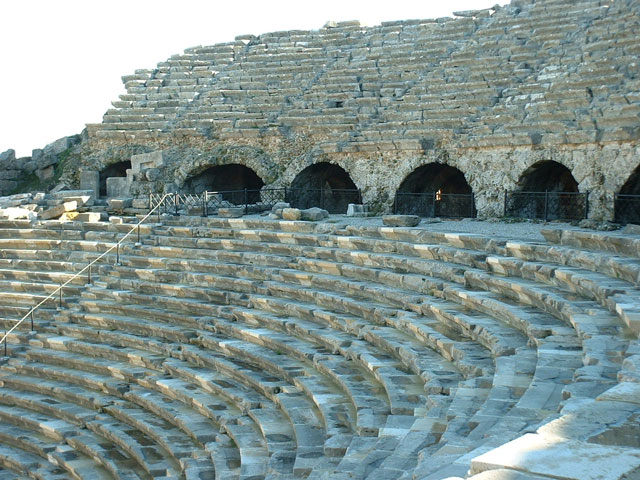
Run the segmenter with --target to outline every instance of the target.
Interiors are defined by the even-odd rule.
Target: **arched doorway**
[[[474,217],[476,212],[474,202],[472,189],[466,180],[464,174],[457,168],[442,163],[431,163],[419,167],[409,174],[403,181],[397,191],[395,201],[395,213],[410,214],[429,217]]]
[[[288,190],[287,199],[293,207],[303,209],[313,207],[323,208],[332,213],[346,213],[349,203],[361,203],[359,191],[347,172],[340,166],[326,162],[322,162],[307,167],[296,176]]]
[[[107,188],[107,179],[115,177],[126,177],[126,173],[127,169],[131,169],[131,161],[122,161],[107,165],[104,169],[100,171],[99,176],[99,192],[101,197],[106,197],[108,193]]]
[[[548,160],[535,163],[523,172],[517,184],[517,190],[509,195],[504,209],[509,216],[550,220],[560,219],[565,220],[586,218],[587,203],[586,194],[579,193],[578,184],[570,171],[566,166],[554,161]]]
[[[625,224],[629,223],[640,224],[640,166],[639,164],[622,187],[619,193],[615,195],[615,204],[614,209],[616,222]]]
[[[554,161],[542,161],[533,165],[523,172],[518,182],[518,190],[526,192],[570,192],[575,193],[579,192],[578,185],[571,172],[566,166]]]
[[[264,185],[263,180],[251,169],[243,165],[237,164],[229,164],[213,166],[202,170],[186,179],[181,190],[184,193],[200,194],[204,192],[219,192],[221,199],[237,204],[242,204],[247,202],[254,203],[260,201],[260,190]]]

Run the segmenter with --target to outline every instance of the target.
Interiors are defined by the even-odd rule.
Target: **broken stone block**
[[[15,156],[15,150],[11,149],[8,149],[0,154],[0,163],[6,163],[8,164],[14,162],[16,157]]]
[[[218,209],[218,216],[225,218],[238,218],[244,216],[244,207],[224,207]]]
[[[416,226],[420,223],[421,217],[414,215],[383,215],[383,224],[387,226],[398,227],[412,227]]]
[[[110,209],[116,210],[120,210],[132,207],[133,199],[131,198],[112,198],[107,201]]]
[[[96,222],[100,222],[101,218],[101,213],[99,212],[87,212],[83,213],[78,213],[74,219],[75,221],[84,222],[90,222],[94,223]]]
[[[91,206],[94,204],[93,197],[84,195],[85,196],[72,196],[66,197],[65,196],[64,201],[75,201],[77,202],[79,207],[86,206]]]
[[[73,201],[69,202],[65,202],[62,204],[45,210],[38,215],[42,220],[46,220],[60,217],[63,213],[74,211],[78,208],[77,201]]]
[[[114,198],[123,197],[129,195],[132,178],[128,177],[111,177],[107,178],[106,183],[107,193],[107,197]]]
[[[64,222],[67,221],[75,221],[77,216],[78,216],[78,212],[76,211],[72,211],[70,212],[66,212],[62,214],[59,218],[59,220]]]
[[[272,213],[276,213],[279,210],[281,210],[285,208],[290,208],[290,204],[287,202],[276,202],[273,206],[271,210]]]
[[[300,220],[301,216],[301,212],[299,209],[295,208],[285,208],[283,209],[282,210],[282,218],[285,220]]]
[[[8,207],[10,208],[0,209],[0,218],[3,219],[13,220],[20,219],[27,219],[31,221],[35,220],[37,218],[37,214],[30,210],[25,208],[15,207]]]
[[[348,207],[346,215],[349,217],[362,217],[366,216],[366,209],[364,205],[360,204],[349,204]]]
[[[110,217],[109,218],[109,222],[114,225],[118,225],[123,224],[123,219],[120,217],[116,216],[112,216]]]
[[[92,196],[93,191],[89,190],[60,190],[62,191],[53,192],[48,195],[57,200],[61,199],[67,201],[67,200],[71,201],[69,197],[81,197]]]
[[[54,165],[50,165],[44,168],[36,170],[36,174],[40,181],[45,181],[49,180],[55,176],[55,169]]]
[[[141,173],[144,169],[156,169],[164,165],[164,151],[161,150],[148,153],[134,155],[131,157],[132,173],[135,174]]]
[[[313,207],[308,209],[300,210],[300,219],[308,221],[319,221],[324,219],[328,217],[329,215],[328,211],[317,207]]]
[[[94,198],[99,198],[99,172],[90,170],[82,170],[80,173],[80,188],[84,190],[90,190]]]

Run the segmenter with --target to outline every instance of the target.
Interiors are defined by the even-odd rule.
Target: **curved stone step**
[[[599,232],[579,230],[542,229],[541,232],[547,242],[555,244],[564,245],[589,250],[600,250],[636,259],[640,258],[640,241],[637,235],[632,234],[618,233]]]
[[[23,284],[52,284],[57,286],[61,283],[65,283],[70,280],[72,281],[67,285],[74,286],[80,285],[84,286],[87,282],[87,278],[84,274],[72,280],[74,273],[62,273],[54,271],[23,270],[16,268],[7,269],[5,268],[0,268],[0,285],[7,283],[12,285],[16,282]]]
[[[125,480],[132,479],[145,479],[149,477],[141,471],[135,461],[123,455],[121,451],[106,442],[104,438],[98,438],[85,434],[78,433],[76,436],[64,438],[67,445],[88,457],[97,460],[113,478]],[[0,434],[0,442],[17,447],[24,451],[35,453],[46,460],[50,458],[49,455],[53,453],[52,458],[56,457],[55,450],[61,447],[59,443],[53,443],[43,440],[44,436],[19,427],[3,425]]]
[[[109,371],[117,371],[129,378],[137,378],[138,383],[142,382],[145,385],[157,385],[159,390],[166,392],[168,391],[164,381],[155,380],[147,376],[140,376],[140,375],[135,368],[132,372],[129,368],[117,367],[111,361],[110,363]],[[130,352],[127,351],[121,352],[117,350],[115,355],[122,355],[134,361],[135,362],[136,358],[141,359],[138,361],[143,361],[145,365],[150,365],[154,363],[153,356],[144,359],[140,354],[134,355]],[[93,345],[89,345],[86,347],[82,347],[80,351],[87,353],[93,353],[94,355],[102,349],[107,348],[96,345],[94,349]],[[78,368],[97,368],[95,367],[103,362],[100,360],[96,360],[92,361],[92,365],[80,364],[77,359],[74,364]],[[77,347],[80,342],[75,341],[68,337],[64,338],[64,337],[57,341],[59,345],[63,342],[67,346],[71,347],[75,345]],[[327,405],[321,405],[321,408],[327,408],[325,417],[329,418],[329,415],[336,415],[330,413],[330,408],[335,408],[335,406]],[[107,352],[105,358],[113,358],[112,354]],[[279,458],[284,460],[287,456],[283,453]],[[233,368],[226,370],[236,372],[237,368]],[[257,463],[254,461],[250,461],[248,465]],[[250,438],[245,435],[244,434],[244,438]],[[126,399],[128,394],[124,394]],[[231,430],[227,432],[231,435]],[[274,463],[279,460],[274,459]],[[66,327],[62,327],[64,331]],[[235,438],[232,434],[231,438]],[[238,446],[242,447],[242,443]]]
[[[111,476],[103,466],[96,463],[93,458],[82,455],[76,452],[71,445],[67,443],[67,438],[75,438],[75,442],[80,442],[77,426],[60,419],[52,419],[46,415],[21,407],[9,405],[0,405],[0,419],[5,423],[38,433],[58,443],[55,451],[48,453],[47,458],[54,458],[57,464],[63,468],[72,476],[79,479],[86,478],[110,478]]]
[[[51,394],[42,394],[57,403],[59,398],[67,399],[76,405],[88,404],[94,407],[93,418],[84,425],[87,429],[115,444],[132,459],[150,476],[166,475],[172,471],[175,475],[179,470],[178,464],[165,461],[170,457],[168,452],[153,445],[153,441],[135,428],[101,412],[111,407],[118,402],[122,403],[122,395],[129,389],[128,385],[94,373],[90,375],[58,365],[52,366],[31,361],[27,363],[13,359],[10,363],[10,370],[23,377],[17,385],[34,390],[30,385],[43,379],[51,385]],[[86,392],[85,387],[100,391],[105,390],[110,391],[112,396],[107,396],[91,391]],[[57,377],[60,379],[55,381],[49,379]]]
[[[130,378],[135,376],[139,385],[154,389],[166,396],[161,396],[152,390],[130,389],[121,396],[144,408],[178,427],[200,444],[215,449],[216,445],[212,443],[221,424],[240,449],[240,457],[243,461],[241,475],[251,475],[243,470],[259,467],[257,459],[261,456],[268,458],[265,451],[261,453],[256,445],[246,444],[260,438],[260,431],[249,421],[252,435],[235,433],[241,427],[236,425],[236,419],[242,415],[238,412],[229,411],[226,405],[218,403],[209,394],[203,397],[193,390],[193,385],[182,382],[155,377],[151,374],[145,376],[135,373],[128,373]],[[88,343],[68,337],[55,337],[49,340],[40,336],[39,343],[51,347],[101,358],[109,360],[109,371],[127,371],[126,367],[118,367],[113,361],[127,362],[147,368],[163,371],[164,356],[146,353],[129,348],[114,348],[98,344]],[[208,421],[196,420],[192,407],[196,408],[205,419],[213,420],[217,426],[213,430]],[[176,406],[171,407],[167,396],[177,400]],[[281,459],[285,458],[280,444],[277,449]],[[74,363],[78,368],[81,364],[77,358]],[[92,364],[100,364],[101,360],[93,360]],[[101,406],[102,410],[109,411],[108,406]],[[267,468],[262,460],[262,469]],[[74,333],[78,334],[80,329],[75,329]]]
[[[24,478],[24,476],[31,478],[43,478],[55,480],[65,480],[69,478],[69,472],[56,464],[48,460],[44,460],[35,454],[23,451],[15,447],[1,444],[0,447],[0,465],[8,471],[17,472],[19,475],[12,478]],[[3,476],[6,471],[2,470],[0,472]]]
[[[640,289],[622,280],[614,279],[606,275],[595,272],[587,271],[574,267],[567,267],[551,265],[545,263],[524,261],[507,257],[488,257],[487,260],[492,270],[499,274],[516,277],[548,284],[593,300],[597,302],[612,313],[618,315],[632,331],[640,331],[640,308],[635,304],[635,300],[640,294]]]
[[[603,251],[591,251],[569,246],[553,245],[525,242],[508,241],[506,245],[507,253],[521,260],[535,262],[545,262],[587,270],[593,272],[598,272],[615,279],[621,279],[640,286],[640,260]]]
[[[316,353],[313,348],[303,347],[307,351],[296,352],[291,349],[292,344],[284,337],[274,346],[268,347],[280,351],[288,351],[297,355],[299,359],[305,361],[313,357]],[[231,334],[246,341],[257,342],[255,336],[248,332],[244,334],[235,330],[232,324],[227,323],[227,330],[222,329],[223,320],[221,320],[216,324],[215,320],[209,329],[224,333]],[[325,375],[335,376],[340,370],[337,364],[330,367],[324,367],[320,366]],[[358,382],[349,387],[344,383],[345,392],[349,393],[351,389],[359,390],[367,383]],[[95,316],[100,316],[102,319],[96,321],[102,321],[102,325],[105,325],[104,321],[111,317],[103,315],[85,315],[85,320],[94,321]],[[370,395],[355,395],[351,397],[355,401],[359,398],[370,398],[369,402],[378,395],[373,393]],[[356,411],[363,411],[372,408],[373,404],[358,406],[356,401]],[[342,374],[343,378],[337,377],[339,384],[350,376],[345,369]],[[379,413],[374,413],[374,415],[382,415],[386,414],[388,407],[384,407]],[[149,303],[154,302],[150,298]],[[323,359],[324,363],[329,359]],[[179,319],[177,316],[174,320]],[[143,327],[137,327],[138,329]]]

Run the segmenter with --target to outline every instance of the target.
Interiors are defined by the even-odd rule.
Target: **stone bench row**
[[[246,408],[253,403],[254,415],[259,419],[261,415],[258,410],[264,401],[263,400],[258,404],[246,398],[245,389],[234,389],[230,386],[238,381],[254,386],[258,392],[268,396],[275,400],[274,396],[280,392],[285,396],[290,395],[294,398],[300,395],[295,388],[282,386],[282,381],[278,381],[272,374],[257,374],[258,370],[253,368],[247,369],[247,365],[239,357],[230,362],[224,359],[225,355],[207,353],[200,349],[188,350],[178,354],[179,350],[178,345],[171,344],[171,339],[177,339],[180,335],[171,337],[169,328],[164,333],[166,338],[160,342],[155,341],[153,334],[144,339],[137,339],[128,332],[125,323],[120,323],[120,329],[109,334],[116,345],[137,345],[137,349],[144,345],[150,347],[152,343],[159,343],[164,349],[168,348],[175,351],[174,356],[184,357],[184,361],[172,360],[166,369],[173,374],[179,373],[178,377],[164,380],[156,380],[145,378],[137,382],[145,387],[160,391],[182,402],[207,402],[204,408],[210,409],[208,416],[219,415],[219,409],[214,407],[211,401],[201,395],[197,395],[192,387],[187,386],[187,390],[180,394],[180,382],[177,378],[190,378],[206,385],[209,390],[215,389],[219,391],[223,389],[228,390],[227,397],[235,396],[240,398]],[[240,434],[240,428],[225,422],[224,427],[228,434],[237,442],[240,449],[241,459],[245,463],[240,467],[244,470],[257,472],[256,468],[266,468],[270,459],[264,451],[260,455],[256,445],[251,446],[260,436],[258,429],[250,433]],[[323,437],[320,425],[316,422],[317,435],[311,437],[303,431],[298,431],[302,426],[300,420],[296,420],[294,427],[300,450],[300,463],[304,464],[304,453],[308,453],[312,450],[322,450],[322,443]],[[82,334],[88,337],[95,334],[94,328],[80,327],[84,322],[79,320],[80,324],[73,323],[66,327],[60,327],[68,333],[73,333],[73,337],[68,339],[67,347],[72,351],[80,346],[82,342]],[[261,427],[267,437],[267,442],[277,454],[283,455],[287,452],[280,451],[278,444],[281,434],[269,435],[273,428],[285,428],[287,423],[276,422],[279,427],[274,427],[267,423]],[[305,410],[299,410],[303,408],[308,409],[303,401],[298,401],[295,405],[295,410],[291,411],[285,409],[284,413],[294,420],[299,418],[299,414],[304,414]],[[198,365],[214,367],[220,374],[205,374],[206,370],[202,372],[196,369]],[[139,377],[134,370],[130,375],[126,373],[129,366],[119,371],[128,378]],[[99,347],[107,354],[109,349],[115,352],[104,358],[110,358],[119,352],[105,346]],[[307,412],[304,417],[306,421],[304,428],[310,428],[311,418]],[[274,414],[264,410],[264,419],[274,418]],[[64,357],[66,362],[71,362],[71,353],[67,352]],[[88,348],[79,349],[79,354],[87,354]],[[189,417],[181,418],[193,418],[196,423],[198,416],[192,413]],[[102,329],[108,332],[110,328],[104,323]],[[113,360],[110,360],[110,370],[114,370]],[[94,356],[98,354],[93,346],[91,351]],[[90,364],[100,363],[94,357]],[[326,419],[329,424],[333,424],[333,420]],[[293,458],[289,465],[290,469],[293,465]],[[143,359],[145,355],[141,350],[140,354]],[[337,423],[337,429],[344,431]],[[293,435],[287,435],[285,437],[291,439]],[[285,457],[281,457],[279,461],[285,461]],[[72,340],[75,336],[81,340]],[[83,360],[75,354],[79,361]],[[290,446],[285,449],[290,452]],[[85,325],[92,325],[91,321]],[[168,418],[174,418],[171,414]],[[337,433],[334,429],[331,433]],[[125,356],[124,361],[128,361]],[[302,468],[298,466],[293,468]]]
[[[190,468],[185,464],[184,455],[179,453],[181,448],[176,433],[166,427],[160,427],[161,421],[148,416],[140,407],[175,425],[208,449],[216,449],[215,439],[217,430],[208,426],[205,418],[217,422],[224,421],[224,430],[239,447],[240,458],[244,457],[243,475],[261,474],[266,471],[266,452],[260,454],[259,445],[254,443],[260,438],[259,430],[248,426],[243,427],[245,420],[238,420],[239,414],[223,405],[216,406],[210,395],[197,394],[190,384],[174,380],[167,383],[161,379],[154,379],[152,373],[144,375],[139,367],[118,366],[113,359],[118,358],[131,362],[125,355],[133,353],[93,344],[82,347],[84,342],[67,337],[62,342],[54,337],[51,344],[45,336],[41,336],[41,340],[35,342],[65,353],[57,354],[50,350],[40,355],[32,348],[29,366],[17,367],[18,373],[44,376],[48,379],[60,378],[82,386],[102,389],[125,399],[126,405],[119,401],[120,407],[109,407],[102,409],[117,420],[148,434],[182,464],[183,470]],[[124,386],[118,378],[124,378],[140,384],[144,389],[127,388],[118,394],[118,389]],[[33,363],[39,361],[56,365],[56,374]],[[74,377],[77,369],[90,371],[89,378]],[[134,450],[137,442],[122,438],[120,443]],[[115,374],[114,380],[101,379],[97,372],[104,372],[108,377]],[[170,403],[160,396],[170,394],[178,403]],[[200,421],[191,409],[199,407],[203,416]],[[56,391],[66,391],[64,385],[54,387]],[[139,358],[149,359],[148,354],[140,352]],[[89,351],[93,359],[82,360]],[[225,462],[232,466],[235,461],[232,457]],[[155,455],[157,459],[166,457],[166,453]],[[100,357],[109,358],[108,362],[99,360]],[[270,432],[269,425],[264,425],[265,431]],[[111,426],[118,431],[124,427]],[[184,452],[190,452],[193,447],[188,447]],[[139,421],[146,416],[145,424]],[[108,388],[109,383],[114,384],[114,388]],[[132,410],[131,402],[137,406]],[[158,366],[162,361],[157,357]],[[88,336],[96,333],[89,331]],[[68,371],[67,364],[73,369]],[[219,454],[212,451],[212,455]],[[181,404],[192,405],[187,407]]]
[[[500,336],[496,337],[491,337],[484,339],[484,343],[489,347],[494,349],[494,351],[500,352],[504,352],[514,348],[507,343],[509,338],[503,334],[502,335],[505,340],[500,340]],[[323,268],[332,273],[338,272],[342,275],[351,276],[356,275],[355,278],[372,278],[368,275],[362,276],[362,274],[358,274],[356,270],[352,267],[347,271],[346,267],[340,269],[340,266],[334,266],[328,262],[323,262],[327,265],[318,264],[321,269]],[[407,286],[411,288],[419,283],[428,287],[429,284],[424,284],[424,278],[416,277],[416,281],[409,281],[410,276],[397,275],[398,279],[396,280],[393,275],[389,275],[387,280],[391,283],[397,285],[402,285]],[[172,263],[171,260],[167,260],[163,259],[162,261],[166,266],[168,268],[180,268],[179,264]],[[308,269],[312,271],[318,271],[312,267],[312,261],[305,261],[305,265],[298,268]],[[223,286],[225,282],[230,283],[233,281],[230,279],[221,279],[221,281],[215,283],[216,285]],[[399,305],[401,306],[404,304],[406,307],[406,300],[402,300],[402,296],[400,294],[396,294],[400,302]],[[340,280],[336,279],[328,278],[329,283],[334,282],[340,284]],[[256,262],[261,261],[258,259],[252,259],[249,257],[245,258],[255,264]],[[349,291],[348,284],[339,290],[342,291]],[[170,280],[171,277],[166,277],[166,281],[175,281],[177,277],[174,277]],[[379,296],[379,291],[374,290],[372,296]],[[434,309],[434,311],[441,311],[445,309],[445,306],[440,309]],[[205,277],[210,285],[212,280],[208,277]],[[196,268],[197,270],[198,266],[191,265],[190,269]],[[360,270],[365,272],[369,269],[365,268],[365,269],[360,268]],[[441,274],[446,272],[448,270],[441,270]],[[361,257],[366,260],[366,254]],[[238,258],[241,262],[240,257],[241,258],[238,254],[236,258]],[[148,268],[150,265],[147,263],[145,266]],[[236,266],[229,266],[233,268],[239,268]],[[423,270],[420,272],[424,275],[425,271]],[[441,286],[436,288],[442,289],[444,287]],[[279,292],[280,296],[285,292]],[[307,257],[310,252],[306,251]],[[219,266],[216,271],[220,272]],[[241,272],[243,267],[239,267]],[[253,271],[255,271],[256,267],[253,267]],[[389,295],[393,295],[391,291]],[[375,272],[375,269],[370,271]],[[187,252],[185,255],[189,255]],[[386,262],[386,259],[382,260]],[[408,280],[404,280],[405,277]],[[474,322],[477,319],[473,319]],[[427,293],[426,289],[424,292]],[[362,294],[361,290],[359,293]]]
[[[274,247],[274,250],[278,248],[279,248],[282,250],[288,248],[291,252],[291,247],[285,247],[282,246],[278,247]],[[536,294],[535,291],[532,294],[532,299],[537,297],[540,294]],[[560,316],[561,315],[559,311],[554,311],[556,312],[551,312],[558,316]],[[305,252],[305,255],[309,256],[309,252]],[[238,244],[242,244],[242,242],[238,242]],[[565,319],[562,320],[566,320],[566,317]],[[533,302],[533,300],[530,301]],[[561,317],[560,317],[561,319],[563,318]]]
[[[171,262],[171,260],[167,260],[163,259],[162,262],[166,264],[169,268],[172,268],[170,264]],[[150,265],[146,265],[147,267]]]

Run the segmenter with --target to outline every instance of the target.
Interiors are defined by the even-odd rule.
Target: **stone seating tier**
[[[489,467],[474,459],[528,432],[535,432],[551,416],[583,411],[594,402],[604,406],[615,390],[631,384],[640,351],[634,336],[625,332],[624,310],[637,285],[632,272],[616,279],[624,262],[619,252],[605,254],[608,269],[598,269],[595,254],[584,251],[584,242],[633,252],[633,237],[545,231],[547,238],[565,246],[507,241],[474,235],[442,234],[419,229],[365,227],[243,219],[163,219],[163,225],[146,225],[142,245],[124,244],[118,267],[112,254],[96,272],[92,286],[81,286],[74,300],[31,333],[15,332],[8,341],[12,359],[0,366],[0,413],[8,422],[0,431],[1,446],[16,455],[0,455],[2,465],[17,472],[43,468],[104,478],[119,470],[135,479],[164,473],[187,476],[215,472],[216,478],[364,477],[373,473],[391,478],[464,476]],[[0,234],[8,275],[46,284],[61,274],[64,255],[90,256],[111,244],[128,226],[67,224],[63,230],[3,224]],[[51,449],[74,452],[82,460],[52,463]],[[65,432],[64,422],[86,422],[81,434],[43,438]],[[33,431],[33,443],[6,440],[24,436],[15,428]],[[575,443],[585,438],[564,432]],[[637,446],[623,445],[632,456]],[[56,424],[43,432],[37,425]]]
[[[570,141],[629,140],[639,107],[614,94],[634,90],[627,85],[636,76],[632,70],[624,74],[606,58],[633,58],[634,38],[628,34],[637,26],[637,16],[624,16],[625,28],[618,28],[616,21],[627,9],[617,3],[604,5],[599,1],[583,0],[575,2],[516,5],[497,9],[493,14],[447,20],[396,23],[367,29],[354,25],[276,36],[266,34],[237,42],[209,47],[195,47],[160,64],[158,68],[123,77],[128,93],[114,104],[116,112],[107,112],[103,124],[89,125],[92,136],[125,140],[133,135],[161,138],[168,135],[200,135],[194,123],[182,120],[198,115],[205,99],[222,98],[236,106],[233,111],[246,110],[269,90],[279,108],[270,109],[272,117],[266,125],[242,122],[226,127],[240,131],[226,135],[229,139],[256,136],[251,128],[272,126],[275,135],[279,124],[304,129],[314,135],[315,120],[305,125],[291,122],[291,106],[334,100],[348,101],[370,93],[392,100],[380,110],[381,119],[357,118],[359,130],[393,121],[412,122],[411,111],[421,111],[422,107],[396,109],[396,102],[426,84],[430,95],[460,96],[475,89],[471,86],[481,80],[502,93],[476,105],[482,109],[464,113],[442,109],[443,124],[422,123],[420,136],[428,129],[457,130],[462,147],[479,141],[482,146],[531,144],[530,133],[541,133],[543,143],[566,143]],[[476,124],[491,123],[505,106],[514,105],[513,114],[501,128],[477,128]],[[177,112],[161,112],[153,97],[160,93],[179,100]],[[582,26],[568,42],[567,33],[559,30],[568,14],[579,18]],[[347,123],[349,113],[337,109],[330,114],[336,119],[318,123],[317,135],[323,135],[323,125]],[[594,96],[576,105],[566,91],[585,90],[591,88]],[[521,104],[517,99],[526,91],[545,95],[540,101]],[[564,59],[575,59],[575,63],[556,66],[552,59],[561,48]],[[559,102],[552,111],[546,102],[547,94],[556,96]],[[134,114],[128,111],[134,104],[151,110]],[[615,30],[627,33],[627,40],[606,33]],[[584,122],[574,122],[573,114],[586,117]],[[207,119],[218,120],[215,112],[207,112]],[[313,113],[307,110],[302,116],[311,121]],[[634,69],[637,62],[630,61],[626,70]],[[548,59],[540,55],[540,51],[549,51]],[[356,138],[347,138],[338,141],[357,142]],[[570,135],[554,134],[569,129]],[[446,119],[454,114],[460,120]]]

